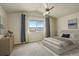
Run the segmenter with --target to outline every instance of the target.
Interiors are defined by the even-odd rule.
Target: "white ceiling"
[[[1,5],[5,10],[7,12],[12,12],[25,11],[40,11],[38,12],[44,13],[45,11],[45,6],[44,8],[43,3],[0,3],[0,7]],[[51,10],[51,15],[56,16],[54,17],[59,17],[63,16],[74,13],[79,11],[79,3],[51,3],[50,2],[49,7],[54,6],[54,9]]]

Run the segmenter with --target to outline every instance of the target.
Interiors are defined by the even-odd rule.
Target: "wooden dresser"
[[[12,37],[4,37],[0,39],[0,56],[6,56],[10,55],[11,51],[12,52],[14,45],[14,36],[10,36]]]

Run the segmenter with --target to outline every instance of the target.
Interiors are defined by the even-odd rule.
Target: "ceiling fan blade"
[[[51,13],[51,9],[55,8],[54,7],[53,5],[50,9],[49,7],[51,6],[47,3],[43,3],[43,5],[45,8],[45,13],[43,13],[43,16],[49,15],[53,15]]]
[[[49,10],[53,9],[54,7],[53,5]]]

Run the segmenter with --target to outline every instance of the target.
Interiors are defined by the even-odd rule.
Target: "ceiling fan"
[[[49,4],[48,3],[44,3],[43,5],[45,9],[45,13],[44,11],[43,16],[50,15],[51,12],[50,11],[55,7],[53,6],[49,7]]]

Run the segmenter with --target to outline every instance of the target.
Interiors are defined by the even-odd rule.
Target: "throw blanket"
[[[45,38],[45,41],[51,42],[50,43],[55,45],[61,48],[63,48],[67,46],[73,45],[73,42],[70,40],[63,38],[56,39],[52,38]]]

